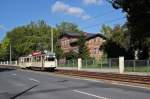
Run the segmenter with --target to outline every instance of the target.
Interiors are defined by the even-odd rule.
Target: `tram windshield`
[[[47,61],[55,61],[55,58],[53,57],[47,57]]]
[[[53,56],[46,56],[45,59],[47,61],[55,61],[55,57]]]

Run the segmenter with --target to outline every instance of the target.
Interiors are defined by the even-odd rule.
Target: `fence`
[[[94,60],[95,59],[82,60],[82,69],[93,69],[97,70],[106,71],[110,72],[115,70],[115,72],[119,70],[119,58],[108,58],[110,59],[104,58],[106,59],[102,59],[98,61]],[[150,60],[124,60],[124,71],[127,72],[137,72],[150,73]],[[78,65],[77,60],[77,59],[73,60],[67,60],[63,62],[58,62],[58,67],[64,67],[73,68],[77,68]]]
[[[106,59],[108,58],[104,58],[98,61],[93,59],[83,60],[82,61],[82,69],[90,69],[101,70],[102,72],[105,71],[111,72],[111,70],[113,71],[114,69],[116,73],[116,69],[118,72],[119,66],[119,58],[112,58]],[[150,74],[150,60],[124,60],[124,71],[127,72],[139,72],[146,73]],[[62,60],[58,60],[58,67],[66,67],[71,69],[73,68],[77,69],[78,67],[78,59],[68,60],[60,59]],[[0,65],[8,65],[17,66],[18,64],[18,62],[16,61],[12,61],[11,63],[8,61],[2,61],[4,62],[0,62]]]
[[[127,72],[146,72],[150,73],[150,60],[125,60],[124,63],[126,73]]]
[[[82,60],[82,67],[85,68],[90,68],[103,69],[107,69],[107,68],[111,69],[118,68],[119,64],[119,59],[117,58],[113,58],[109,59],[102,59],[98,61],[96,60]]]
[[[98,61],[93,59],[82,60],[82,69],[118,69],[119,67],[119,59],[117,58],[113,58],[109,59],[102,59]],[[78,63],[77,59],[73,59],[75,60],[58,60],[58,67],[76,68],[78,67]]]
[[[1,63],[0,61],[0,65],[12,65],[17,66],[18,64],[18,62],[16,61],[10,61],[12,62],[8,61],[2,61]]]
[[[78,60],[76,59],[69,60],[65,60],[61,59],[62,60],[58,60],[58,67],[66,67],[77,68],[78,66]]]

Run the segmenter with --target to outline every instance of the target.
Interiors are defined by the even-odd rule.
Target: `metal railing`
[[[10,61],[12,62],[8,61],[0,61],[0,65],[8,65],[17,66],[18,65],[18,61]]]
[[[76,59],[72,59],[74,60],[58,60],[58,67],[71,67],[74,68],[72,67],[77,68],[78,66],[78,60]]]
[[[82,68],[85,69],[95,69],[93,68],[98,69],[112,69],[117,68],[118,70],[119,66],[119,59],[117,58],[113,58],[109,59],[104,59],[98,60],[90,59],[82,60]],[[72,59],[74,60],[58,60],[58,67],[77,67],[78,65],[78,63],[77,59]]]
[[[120,67],[119,66],[119,59],[117,58],[112,58],[110,59],[102,59],[98,61],[96,60],[83,60],[82,63],[82,67],[85,68],[91,68],[104,69],[112,69]]]
[[[125,72],[149,72],[150,74],[150,60],[125,60],[124,63],[125,68]]]

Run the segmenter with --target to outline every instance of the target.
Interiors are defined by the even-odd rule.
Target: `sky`
[[[74,23],[79,26],[79,28],[86,32],[91,33],[99,33],[100,29],[103,24],[109,25],[113,27],[117,24],[123,24],[126,22],[126,18],[124,18],[125,14],[120,10],[122,9],[118,10],[114,9],[111,4],[110,4],[104,0],[0,0],[0,40],[2,40],[5,36],[7,32],[18,26],[20,26],[28,24],[32,21],[45,20],[48,24],[53,26],[54,27],[58,24],[64,21],[70,22]]]

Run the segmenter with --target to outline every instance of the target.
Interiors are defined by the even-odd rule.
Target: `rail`
[[[139,84],[150,85],[150,76],[133,75],[123,74],[112,73],[108,73],[92,72],[83,71],[71,70],[67,70],[57,69],[56,73],[59,74],[69,75],[74,76],[86,77],[88,78],[101,79],[115,81],[126,82]]]

